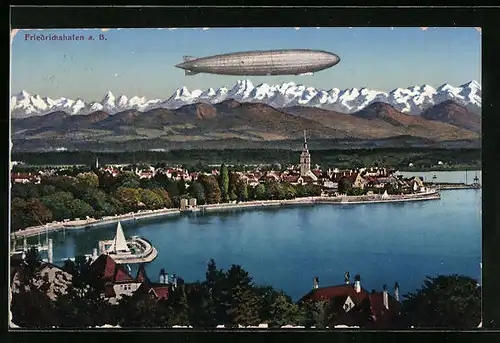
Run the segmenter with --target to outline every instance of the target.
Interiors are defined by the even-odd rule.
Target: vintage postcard
[[[10,329],[87,328],[186,328],[201,329],[256,328],[375,329],[470,329],[481,327],[481,30],[473,27],[348,27],[55,29],[11,31],[10,289]]]

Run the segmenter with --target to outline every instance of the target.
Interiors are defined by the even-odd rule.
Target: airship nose
[[[178,63],[180,64],[176,64],[175,67],[182,69],[186,68],[185,67],[185,63]]]
[[[331,53],[329,53],[329,58],[328,58],[331,64],[334,65],[338,64],[340,61],[341,60],[339,56],[335,54]]]

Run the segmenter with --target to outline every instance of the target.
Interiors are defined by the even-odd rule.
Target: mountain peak
[[[115,99],[115,98],[112,92],[108,90],[105,94],[104,99],[103,97],[103,101],[105,101],[109,100],[114,101]]]
[[[255,87],[250,79],[239,79],[232,87],[208,88],[204,90],[194,89],[190,90],[184,86],[178,89],[168,98],[149,100],[142,96],[135,95],[129,98],[122,94],[116,99],[112,92],[108,91],[101,102],[88,102],[61,98],[53,100],[34,96],[24,91],[11,98],[12,117],[22,117],[45,114],[59,110],[64,110],[72,114],[87,114],[93,111],[105,109],[111,114],[127,110],[135,110],[142,112],[158,108],[174,109],[187,105],[202,102],[215,104],[231,99],[241,103],[262,103],[277,108],[300,106],[313,107],[331,110],[341,113],[354,113],[361,110],[376,101],[390,104],[396,110],[407,114],[418,115],[428,108],[447,100],[453,100],[475,113],[481,113],[481,86],[477,81],[473,80],[461,86],[453,86],[446,83],[435,89],[431,85],[414,86],[403,88],[397,88],[388,93],[366,87],[345,89],[334,88],[326,90],[292,82],[285,82],[278,84],[262,83]]]
[[[476,80],[472,80],[460,86],[462,88],[481,88],[481,85]]]
[[[15,95],[15,98],[20,100],[21,99],[25,99],[30,97],[30,95],[27,91],[23,90],[22,91]]]

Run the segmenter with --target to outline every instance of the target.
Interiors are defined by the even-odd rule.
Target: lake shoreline
[[[133,221],[171,216],[178,216],[187,213],[196,213],[215,212],[238,209],[250,209],[272,207],[291,205],[310,205],[319,204],[342,205],[353,205],[408,202],[415,201],[419,201],[440,200],[440,194],[435,189],[427,192],[407,195],[389,195],[386,197],[379,195],[347,196],[325,197],[320,196],[299,198],[286,200],[271,200],[255,201],[236,203],[230,203],[202,205],[184,210],[168,208],[168,209],[153,210],[117,215],[100,219],[90,219],[51,223],[40,226],[31,227],[11,233],[11,239],[20,239],[37,236],[44,233],[89,228],[100,226],[104,226],[116,223],[120,221],[124,222]]]

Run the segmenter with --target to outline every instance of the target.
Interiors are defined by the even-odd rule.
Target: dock
[[[448,190],[469,189],[480,189],[482,188],[480,184],[476,183],[472,184],[460,183],[427,183],[429,186],[434,187],[440,190]]]

